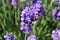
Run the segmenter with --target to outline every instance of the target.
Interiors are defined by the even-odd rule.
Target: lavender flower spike
[[[32,21],[31,20],[30,9],[29,7],[24,7],[26,8],[22,11],[21,18],[21,25],[20,30],[24,32],[25,34],[29,34],[30,33],[32,28],[31,29],[31,25],[30,25]]]
[[[32,8],[31,12],[32,10],[31,16],[32,14],[32,24],[36,24],[38,21],[38,19],[46,15],[46,12],[45,12],[43,3],[41,1],[37,1]]]
[[[29,36],[27,40],[37,40],[37,37],[34,35],[30,35],[32,36]]]

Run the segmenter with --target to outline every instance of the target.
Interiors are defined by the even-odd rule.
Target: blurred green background
[[[24,40],[24,38],[25,34],[21,31],[20,30],[20,16],[21,12],[26,6],[27,5],[26,2],[21,2],[21,0],[18,0],[19,6],[19,8],[15,9],[16,8],[12,7],[11,2],[11,0],[0,0],[0,40],[4,40],[4,35],[6,35],[8,33],[13,32],[14,36],[15,34],[17,38],[17,40]],[[52,0],[41,0],[42,2],[45,6],[46,16],[44,18],[40,19],[39,23],[36,25],[36,32],[37,30],[36,34],[38,38],[38,40],[53,40],[51,38],[51,34],[52,30],[53,30],[57,29],[60,25],[60,22],[59,21],[55,22],[53,19],[52,14],[51,12],[54,7],[57,7],[57,3],[55,2],[52,3]],[[25,0],[28,2],[29,2],[29,0]]]

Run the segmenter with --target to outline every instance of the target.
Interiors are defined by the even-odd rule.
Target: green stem
[[[9,20],[11,20],[11,8],[9,4],[11,3],[7,0],[6,1],[6,2],[9,7],[7,8],[10,9],[6,11],[8,11],[9,18],[8,16]]]
[[[17,21],[16,20],[16,7],[15,10],[15,25]]]
[[[36,34],[36,30],[35,29],[36,25],[34,23],[33,30],[33,34]]]
[[[7,12],[5,7],[5,3],[4,0],[2,0],[2,3],[3,3],[3,11],[4,11],[4,17],[7,18],[6,14],[7,14]],[[4,28],[4,26],[6,26],[6,22],[4,18],[4,21],[2,22],[2,27]],[[4,22],[4,23],[3,23]]]
[[[20,11],[18,7],[18,15],[17,20],[21,19],[20,18]]]
[[[47,0],[45,0],[45,9],[47,6]]]
[[[6,11],[5,4],[4,0],[2,0],[3,6],[3,10],[6,18],[6,14],[7,12]]]
[[[57,26],[59,29],[60,26],[60,22],[58,20],[57,22]]]
[[[26,40],[27,35],[25,33],[25,40]]]
[[[53,2],[52,0],[51,1],[50,6],[52,6]]]
[[[48,8],[48,10],[49,10],[53,3],[53,1],[51,0],[51,2]]]

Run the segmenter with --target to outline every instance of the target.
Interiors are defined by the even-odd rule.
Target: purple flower
[[[34,11],[35,13],[33,14],[37,14],[36,13],[41,16],[40,14],[45,15],[45,12],[44,7],[41,1],[37,1],[36,4],[35,4],[33,9],[36,9]]]
[[[32,28],[31,29],[31,24],[36,24],[37,23],[39,18],[44,16],[45,14],[44,6],[43,5],[41,1],[35,1],[37,2],[33,5],[29,7],[25,7],[25,9],[23,9],[21,16],[21,25],[20,30],[22,30],[25,34],[29,34]],[[35,0],[33,0],[33,1],[34,1]]]
[[[54,20],[60,20],[60,11],[57,10],[59,9],[53,9],[52,11],[52,15]]]
[[[45,9],[44,11],[44,7],[41,1],[38,1],[33,5],[31,14],[32,16],[32,23],[36,23],[39,18],[45,16],[46,14]]]
[[[52,36],[53,40],[60,40],[60,28],[59,26],[58,30],[53,30],[52,32]]]
[[[52,15],[54,18],[57,11],[56,7],[55,9],[52,10]]]
[[[11,0],[11,5],[13,5],[16,9],[18,6],[18,0]]]
[[[58,35],[58,40],[60,40],[60,29],[59,27],[57,31]]]
[[[59,0],[58,5],[60,8],[60,2]]]
[[[58,0],[58,9],[60,9],[60,0]],[[59,17],[58,19],[60,19]]]
[[[16,36],[15,35],[11,38],[14,40],[16,40]]]
[[[22,30],[25,34],[29,34],[30,33],[32,28],[31,27],[30,25],[31,21],[30,9],[29,7],[24,7],[26,8],[22,11],[21,18],[21,25],[20,30]]]
[[[26,24],[25,25],[23,32],[26,34],[29,34],[30,33],[32,29],[30,25]]]
[[[26,8],[22,11],[21,18],[21,25],[20,30],[22,30],[25,34],[29,34],[30,33],[32,28],[31,29],[31,25],[30,25],[32,21],[31,20],[30,9],[29,7],[24,7]]]
[[[5,40],[10,40],[12,39],[8,36],[6,35],[4,36]]]
[[[4,36],[5,40],[16,40],[16,36],[15,36],[11,33],[8,34]]]
[[[59,13],[58,11],[57,16],[60,16],[60,12]]]
[[[44,9],[44,6],[41,1],[37,1],[35,5],[36,8],[42,8],[43,7]]]
[[[22,11],[21,18],[21,24],[22,22],[30,24],[31,22],[31,20],[30,9],[31,8],[27,7]]]
[[[53,30],[52,33],[52,39],[54,40],[58,40],[58,32],[55,30]]]
[[[55,36],[56,30],[53,30],[52,33],[51,37],[54,38]]]
[[[60,13],[59,11],[56,15],[56,19],[59,20],[60,20]]]
[[[31,24],[25,24],[25,25],[20,27],[20,31],[21,29],[25,34],[29,34],[30,33],[32,29],[30,25]]]
[[[30,35],[32,36],[29,36],[27,40],[37,40],[37,37],[34,35]]]

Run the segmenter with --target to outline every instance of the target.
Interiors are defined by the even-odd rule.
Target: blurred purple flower
[[[18,6],[18,0],[11,0],[11,5],[13,5],[16,9]]]
[[[14,40],[16,40],[16,36],[15,35],[11,38]]]
[[[51,37],[54,38],[55,36],[56,30],[53,30],[52,33]]]
[[[5,40],[16,40],[16,36],[15,36],[11,33],[8,34],[4,36]]]
[[[60,2],[59,0],[58,5],[60,8]]]
[[[54,20],[60,20],[60,11],[57,10],[59,9],[53,9],[52,11],[52,15]]]
[[[32,36],[29,36],[27,40],[37,40],[37,37],[34,35],[30,35]]]
[[[59,30],[54,30],[52,31],[52,35],[51,36],[53,40],[60,40],[60,28],[57,29]]]
[[[60,20],[60,13],[59,11],[56,15],[56,19],[59,20]]]
[[[58,40],[58,33],[55,29],[54,31],[53,29],[52,34],[51,36],[53,40]]]
[[[54,18],[57,11],[56,7],[55,9],[52,10],[52,15]]]
[[[60,40],[60,29],[57,30],[58,36],[58,40]]]

